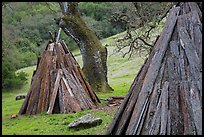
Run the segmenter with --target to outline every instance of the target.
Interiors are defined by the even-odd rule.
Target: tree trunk
[[[109,85],[108,83],[107,76],[107,50],[105,46],[104,48],[92,30],[89,29],[81,17],[78,11],[76,2],[59,2],[60,6],[62,10],[63,16],[60,21],[59,25],[67,35],[72,37],[75,41],[79,47],[82,55],[83,63],[83,70],[86,77],[95,92],[109,92],[113,90]]]

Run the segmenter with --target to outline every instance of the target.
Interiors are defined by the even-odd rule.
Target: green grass
[[[20,100],[16,101],[15,98],[18,94],[26,94],[29,88],[32,75],[34,70],[36,66],[28,67],[18,71],[25,71],[28,75],[28,80],[26,84],[22,88],[4,92],[2,94],[2,134],[5,135],[21,134],[24,135],[58,135],[86,135],[90,134],[95,135],[99,135],[104,134],[108,127],[111,122],[114,115],[117,110],[116,108],[112,109],[108,109],[107,111],[101,110],[95,111],[97,110],[86,110],[79,112],[71,114],[58,114],[48,115],[45,113],[34,115],[21,116],[14,119],[10,119],[10,115],[18,113],[22,104],[24,100]],[[110,93],[97,93],[98,98],[107,98],[113,96],[125,96],[127,93],[137,73],[142,65],[144,60],[137,55],[135,55],[133,59],[128,60],[128,56],[124,58],[119,53],[113,54],[115,47],[113,46],[108,46],[108,62],[107,60],[108,68],[108,79],[110,86],[115,90]],[[71,122],[84,115],[88,113],[91,113],[97,117],[101,117],[103,121],[101,125],[94,127],[86,129],[82,129],[77,131],[72,129],[68,129],[67,125]],[[73,53],[76,58],[81,67],[83,65],[81,57],[79,54],[79,51],[74,51]],[[109,39],[103,40],[102,43],[103,45],[108,42],[112,42],[110,37]],[[106,102],[102,100],[101,106],[106,104]],[[116,36],[112,37],[116,39]]]
[[[23,102],[23,100],[16,101],[15,98],[16,96],[20,94],[24,94],[24,96],[27,92],[29,88],[33,71],[35,68],[35,66],[31,66],[33,67],[29,67],[21,70],[28,74],[27,80],[28,79],[26,83],[21,89],[17,89],[3,92],[2,95],[2,118],[7,117],[8,117],[12,114],[18,113],[19,110]]]
[[[13,119],[2,120],[2,134],[7,134],[14,135],[12,134],[21,135],[67,135],[65,134],[70,135],[91,134],[104,134],[105,129],[106,129],[111,121],[110,121],[114,112],[115,111],[109,112],[101,111],[93,112],[91,110],[87,110],[79,112],[78,112],[74,114],[55,114],[49,115],[44,113],[35,115],[29,115],[20,117]],[[88,113],[92,113],[95,117],[101,117],[103,120],[102,124],[98,126],[86,129],[82,129],[77,131],[73,129],[69,129],[67,125],[71,122]]]

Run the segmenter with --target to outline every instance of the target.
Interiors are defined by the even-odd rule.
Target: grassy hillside
[[[30,84],[31,77],[35,66],[25,68],[18,71],[23,71],[29,74],[28,78],[28,82],[22,88],[7,92],[2,93],[2,135],[13,134],[22,134],[26,135],[35,134],[45,134],[52,135],[50,134],[63,135],[80,135],[97,134],[99,135],[104,133],[109,125],[118,107],[110,108],[112,107],[107,107],[103,109],[99,110],[87,110],[79,112],[72,114],[58,114],[48,115],[44,113],[36,115],[26,116],[22,116],[14,119],[10,119],[11,114],[17,114],[24,100],[15,101],[15,97],[19,94],[26,94],[29,88]],[[119,53],[114,53],[115,46],[108,46],[108,79],[110,84],[114,90],[112,93],[97,93],[98,98],[106,98],[112,96],[125,96],[127,93],[134,79],[144,60],[136,54],[132,59],[128,60],[128,57],[123,58]],[[79,130],[77,131],[68,129],[67,126],[69,123],[84,115],[88,113],[91,113],[97,117],[101,117],[103,121],[101,125],[92,128]],[[78,53],[80,52],[75,50],[74,54],[78,62],[82,67],[82,62],[81,57]],[[103,40],[102,43],[111,45],[110,42],[113,42],[113,39],[109,39]],[[102,102],[101,106],[105,105],[105,102]]]

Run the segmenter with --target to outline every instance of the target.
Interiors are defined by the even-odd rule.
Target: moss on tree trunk
[[[90,30],[80,16],[74,5],[72,5],[68,12],[65,13],[60,22],[60,26],[66,34],[72,37],[76,42],[80,49],[81,55],[82,53],[83,65],[83,71],[87,79],[95,92],[109,92],[113,90],[109,85],[108,83],[107,76],[107,50],[105,46],[104,48],[92,30]]]

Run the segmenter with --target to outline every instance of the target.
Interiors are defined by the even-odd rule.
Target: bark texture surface
[[[193,2],[181,2],[178,7],[173,7],[170,11],[163,30],[150,55],[146,60],[131,86],[123,102],[115,115],[112,122],[107,130],[107,134],[145,135],[202,135],[202,14],[197,4]]]
[[[78,12],[77,2],[60,2],[60,6],[62,10],[63,14],[63,16],[60,22],[59,21],[59,25],[66,34],[75,40],[80,50],[82,56],[83,64],[83,69],[82,69],[87,79],[95,92],[109,92],[113,90],[109,85],[108,83],[107,74],[107,51],[106,47],[102,46],[102,45],[97,37],[93,31],[89,28],[88,27],[81,17],[79,11]]]
[[[43,112],[47,112],[48,114],[57,113],[72,113],[80,111],[85,109],[89,109],[96,108],[100,101],[92,89],[85,77],[79,65],[72,54],[68,49],[64,42],[60,41],[58,44],[53,43],[49,43],[43,53],[41,58],[39,58],[36,70],[33,75],[31,85],[29,90],[25,98],[25,100],[19,112],[20,115],[27,114],[35,114]]]

